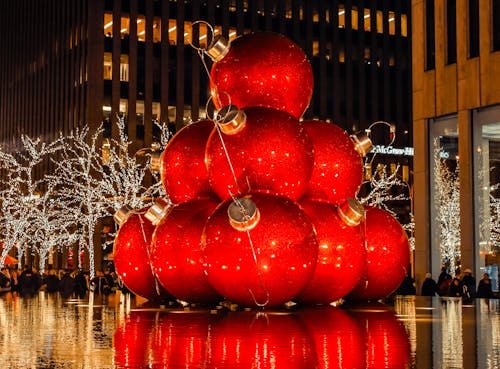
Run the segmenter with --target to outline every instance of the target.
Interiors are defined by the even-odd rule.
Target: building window
[[[124,54],[123,53],[120,57],[120,81],[124,81],[125,82],[129,81],[129,60],[128,55]]]
[[[146,24],[145,17],[143,16],[138,16],[137,21],[137,37],[138,41],[146,42]]]
[[[435,16],[434,0],[426,0],[425,5],[425,62],[425,70],[431,70],[435,68]]]
[[[468,57],[471,58],[479,56],[479,0],[469,0],[468,3]]]
[[[446,27],[447,47],[446,52],[447,60],[447,64],[451,64],[456,63],[457,54],[456,41],[456,0],[446,0]]]
[[[104,53],[104,77],[103,75],[104,80],[112,80],[112,53],[106,53],[108,52]]]
[[[498,292],[498,259],[496,255],[500,249],[500,168],[498,164],[500,159],[500,106],[478,110],[473,113],[474,167],[474,199],[475,229],[476,271],[482,271],[480,278],[486,271],[492,280],[492,289]]]
[[[430,218],[436,220],[431,223],[431,241],[432,275],[438,275],[442,266],[446,266],[453,275],[459,265],[461,257],[460,238],[460,192],[458,174],[458,128],[456,116],[432,119],[429,123],[429,129],[430,189],[431,199]]]
[[[492,0],[492,47],[493,51],[497,51],[500,50],[500,0]]]

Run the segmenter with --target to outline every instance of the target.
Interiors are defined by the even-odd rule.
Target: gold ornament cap
[[[123,205],[118,211],[117,210],[113,216],[113,218],[116,224],[120,227],[124,224],[132,213],[133,209],[128,205]]]
[[[235,229],[239,231],[247,231],[253,229],[258,223],[260,219],[260,213],[254,202],[248,197],[242,197],[244,198],[237,199],[230,204],[228,208],[228,215],[231,226]]]
[[[166,200],[162,198],[158,198],[155,202],[148,210],[145,214],[146,219],[148,219],[152,224],[156,226],[168,213],[171,207],[171,204]]]
[[[162,153],[158,151],[154,151],[156,152],[152,152],[150,156],[150,167],[151,171],[156,172],[160,172],[161,170],[161,157]]]
[[[365,210],[362,204],[357,200],[353,198],[348,198],[345,202],[338,207],[337,210],[339,216],[346,225],[351,226],[357,226],[365,216]]]
[[[350,137],[354,144],[355,148],[356,151],[363,157],[367,155],[372,149],[373,148],[373,144],[371,140],[366,133],[359,132],[361,133],[352,134]]]
[[[235,105],[227,105],[220,110],[217,114],[217,123],[220,128],[224,134],[229,135],[233,135],[238,133],[246,126],[246,122],[247,118],[246,114]]]
[[[215,63],[221,60],[226,56],[230,49],[230,41],[220,35],[214,37],[214,41],[210,44],[205,52]]]

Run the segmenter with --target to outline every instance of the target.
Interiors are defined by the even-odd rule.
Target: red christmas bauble
[[[179,203],[203,197],[214,197],[214,194],[209,183],[205,163],[205,150],[207,141],[210,134],[214,128],[214,123],[209,120],[203,120],[191,124],[181,129],[169,142],[161,156],[160,171],[162,183],[169,199],[174,203]]]
[[[184,311],[172,311],[165,315],[161,316],[151,336],[151,354],[153,358],[153,363],[152,368],[189,368],[193,369],[202,368],[208,368],[207,363],[210,355],[211,327],[217,317],[206,312],[192,310],[186,310]]]
[[[363,177],[363,164],[361,155],[355,150],[355,145],[345,130],[334,124],[316,120],[310,120],[301,123],[304,127],[313,144],[314,152],[314,162],[313,171],[306,190],[305,197],[319,201],[324,201],[339,204],[355,196],[362,183]]]
[[[293,314],[273,313],[237,312],[228,315],[214,324],[211,331],[210,348],[211,357],[208,367],[213,368],[226,368],[243,369],[247,368],[276,369],[297,369],[316,368],[316,359],[312,339],[298,318]]]
[[[306,200],[299,203],[311,220],[315,228],[319,247],[317,264],[312,279],[297,297],[298,301],[315,304],[326,304],[337,300],[347,295],[357,284],[365,272],[366,256],[362,228],[358,225],[349,225],[339,217],[337,207],[327,203],[322,203]]]
[[[268,32],[260,32],[242,36],[232,41],[228,53],[219,61],[213,64],[210,75],[210,87],[212,96],[219,96],[223,106],[230,103],[242,108],[253,106],[262,106],[284,111],[299,119],[307,108],[312,96],[314,80],[311,66],[306,55],[300,47],[290,40],[282,35]],[[231,98],[228,102],[227,94]]]
[[[151,262],[156,276],[165,289],[178,299],[193,303],[211,303],[219,301],[220,297],[210,285],[204,272],[201,249],[201,238],[207,218],[219,203],[209,199],[201,199],[186,202],[173,206],[156,227],[151,246]]]
[[[379,305],[366,305],[358,308],[354,315],[359,324],[365,328],[366,342],[366,368],[374,369],[391,368],[408,368],[410,363],[410,358],[411,352],[409,338],[404,326],[397,318],[394,313],[386,307]]]
[[[407,273],[408,268],[410,264],[410,248],[406,232],[398,221],[390,214],[386,211],[382,209],[371,207],[366,210],[366,253],[367,266],[366,273],[361,279],[349,296],[350,299],[363,300],[375,300],[383,298],[389,295],[398,288]]]
[[[116,329],[113,338],[114,356],[114,360],[116,367],[130,368],[149,367],[149,348],[150,342],[149,337],[154,323],[155,313],[142,311],[140,312],[131,312],[129,316]]]
[[[266,192],[287,197],[295,200],[303,195],[312,172],[314,155],[310,141],[302,127],[295,118],[288,114],[274,109],[259,107],[244,109],[246,117],[244,126],[237,134],[223,134],[223,145],[217,131],[213,132],[208,140],[206,152],[206,159],[209,181],[217,195],[224,200],[229,199],[231,195],[244,194],[250,191],[257,192]]]
[[[252,194],[247,197],[254,202],[258,210],[258,219],[250,230],[244,231],[233,228],[228,218],[228,207],[233,204],[230,200],[222,203],[208,219],[203,236],[203,251],[205,259],[205,268],[209,282],[221,295],[240,305],[272,307],[285,303],[297,295],[309,281],[314,271],[318,252],[318,247],[312,224],[309,219],[296,203],[286,198],[264,194]]]
[[[349,368],[365,368],[366,362],[366,351],[364,330],[351,315],[340,309],[329,306],[327,307],[303,309],[298,312],[299,319],[304,322],[307,329],[314,342],[317,359],[317,365],[313,367],[320,369]]]
[[[125,222],[121,225],[114,242],[114,263],[116,272],[127,288],[135,294],[151,300],[157,300],[170,297],[166,291],[160,286],[156,280],[151,267],[149,255],[149,248],[153,232],[155,228],[151,222],[145,218],[144,214],[147,209],[142,209],[129,215]]]

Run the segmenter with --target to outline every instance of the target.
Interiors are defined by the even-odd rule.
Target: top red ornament
[[[215,197],[208,181],[207,173],[205,165],[205,149],[208,137],[214,128],[214,123],[209,120],[202,120],[189,125],[181,129],[169,142],[161,156],[160,163],[160,170],[161,180],[170,201],[174,203],[180,203],[201,198]]]
[[[232,103],[240,108],[255,106],[268,107],[287,112],[296,118],[300,118],[309,105],[313,90],[313,78],[312,69],[306,55],[301,48],[289,39],[279,34],[268,32],[259,32],[242,36],[229,43],[220,44],[224,39],[219,39],[206,52],[215,62],[211,69],[210,77],[210,85],[211,93],[218,108]]]

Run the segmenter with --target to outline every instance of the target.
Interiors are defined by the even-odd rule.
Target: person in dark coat
[[[37,278],[33,272],[32,268],[30,266],[26,266],[22,273],[20,274],[19,279],[19,291],[22,296],[30,296],[34,295],[37,290],[38,286],[38,282]]]
[[[449,297],[462,297],[462,290],[461,283],[460,279],[455,277],[452,281],[449,287],[448,294]]]
[[[464,274],[462,278],[462,284],[466,286],[470,295],[470,298],[475,298],[476,296],[476,280],[472,275],[472,271],[468,268],[464,270]]]
[[[484,273],[483,277],[478,284],[476,296],[478,298],[492,298],[493,296],[491,281],[488,273]]]
[[[63,276],[60,283],[60,291],[61,295],[63,298],[67,298],[72,297],[72,296],[75,291],[75,279],[73,274],[68,271],[66,271]]]
[[[81,269],[76,275],[75,278],[75,291],[78,297],[80,298],[84,298],[86,294],[88,289],[87,282],[87,278],[85,274]]]
[[[410,275],[406,275],[401,284],[396,291],[396,295],[416,295],[416,289],[414,285],[414,281],[412,277]]]
[[[58,277],[57,278],[56,270],[52,269],[49,272],[49,273],[45,279],[46,287],[46,292],[51,293],[59,291],[60,285],[60,281]]]
[[[422,285],[421,294],[423,296],[435,296],[437,293],[437,285],[436,281],[432,278],[431,273],[426,273],[425,279]]]

